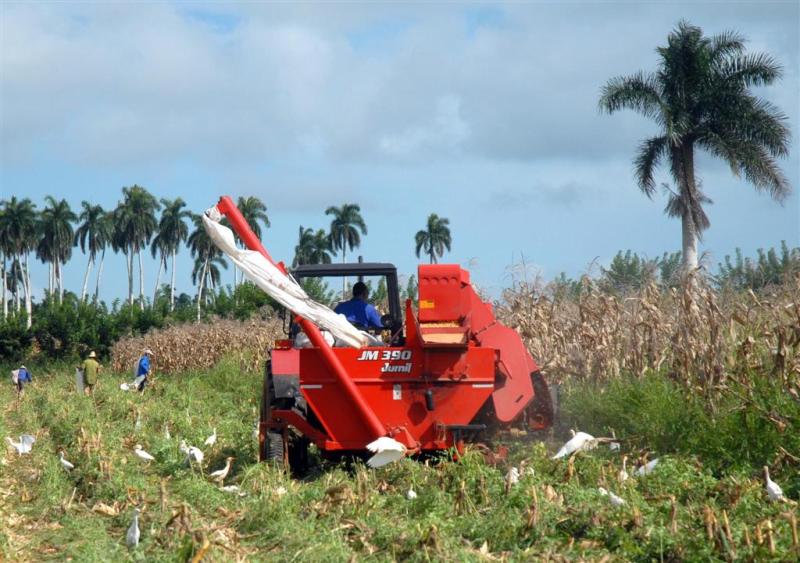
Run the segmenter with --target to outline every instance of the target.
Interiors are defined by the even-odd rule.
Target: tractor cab
[[[385,330],[391,331],[391,340],[396,343],[402,336],[403,317],[398,286],[397,268],[392,264],[388,263],[362,263],[328,264],[316,264],[302,265],[292,269],[290,273],[302,286],[310,279],[319,279],[327,283],[322,287],[334,293],[333,308],[340,302],[351,299],[351,285],[357,281],[362,281],[370,287],[369,301],[379,310]],[[286,333],[294,337],[299,329],[295,322],[290,322]],[[385,294],[378,295],[378,288],[385,288]],[[343,291],[344,284],[348,284]]]

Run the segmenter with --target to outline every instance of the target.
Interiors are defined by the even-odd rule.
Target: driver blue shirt
[[[354,298],[336,305],[334,312],[338,314],[343,314],[349,322],[368,328],[383,328],[380,317],[375,307],[362,299]]]

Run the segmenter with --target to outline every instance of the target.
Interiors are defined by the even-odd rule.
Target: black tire
[[[272,462],[283,464],[284,460],[284,451],[283,436],[281,432],[269,431],[266,434],[264,442],[264,450],[263,461]]]

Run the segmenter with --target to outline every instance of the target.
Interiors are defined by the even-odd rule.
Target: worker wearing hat
[[[143,392],[145,386],[148,382],[148,377],[151,372],[151,364],[150,362],[154,352],[148,348],[144,350],[138,364],[136,381],[137,389],[141,392]]]
[[[18,396],[24,395],[24,386],[32,381],[32,378],[30,372],[23,363],[17,370],[12,370],[12,380],[17,388]]]
[[[95,351],[90,351],[89,355],[79,367],[83,371],[84,377],[84,393],[87,395],[92,395],[94,387],[97,382],[97,377],[102,368],[102,367],[96,359],[96,355]]]

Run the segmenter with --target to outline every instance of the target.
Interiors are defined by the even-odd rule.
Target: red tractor
[[[456,264],[419,265],[418,270],[418,297],[416,312],[410,299],[401,307],[395,266],[383,263],[345,264],[301,266],[290,272],[298,282],[308,278],[383,277],[388,295],[388,313],[383,317],[385,345],[356,348],[331,346],[313,323],[297,316],[290,325],[287,338],[276,342],[266,367],[259,428],[260,460],[286,460],[295,471],[302,472],[307,461],[308,446],[312,441],[324,457],[345,454],[363,455],[367,444],[385,435],[403,444],[412,455],[463,447],[464,442],[480,441],[497,428],[521,421],[534,431],[551,427],[554,415],[548,386],[517,332],[501,324],[494,316],[492,306],[481,300],[470,284],[469,273]],[[230,199],[224,196],[216,207],[226,217],[248,247],[272,260]],[[306,347],[296,347],[294,336],[302,331],[307,336]]]

